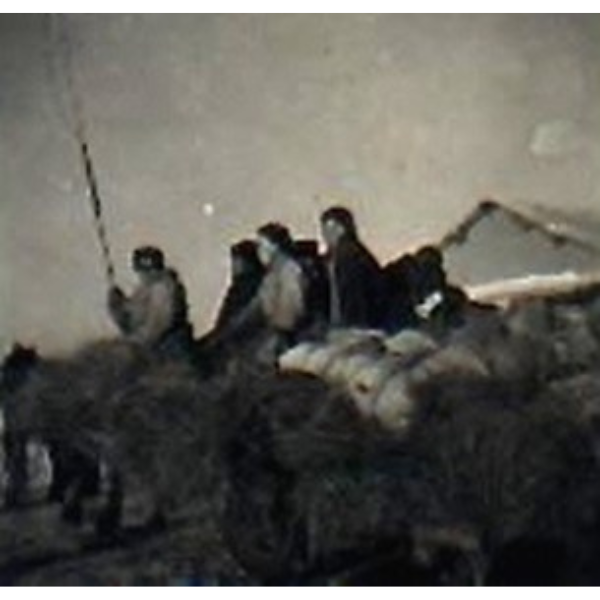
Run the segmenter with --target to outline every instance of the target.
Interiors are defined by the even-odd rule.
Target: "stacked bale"
[[[490,317],[457,330],[443,345],[422,332],[407,330],[390,339],[367,332],[338,332],[322,343],[304,343],[289,351],[280,358],[279,367],[284,372],[301,372],[311,374],[344,391],[362,415],[393,431],[403,431],[408,427],[418,398],[415,391],[421,384],[441,378],[475,382],[483,380],[520,390],[535,382],[539,376],[539,363],[540,352],[531,338],[511,330],[495,318]]]

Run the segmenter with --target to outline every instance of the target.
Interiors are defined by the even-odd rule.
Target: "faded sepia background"
[[[269,219],[281,219],[300,235],[315,235],[319,210],[332,201],[346,203],[356,210],[366,239],[382,259],[443,235],[482,197],[492,196],[506,203],[534,203],[592,214],[600,203],[600,17],[555,15],[241,16],[65,16],[76,49],[75,62],[120,281],[129,284],[128,254],[139,243],[161,244],[188,284],[196,330],[207,329],[227,278],[227,246]],[[65,121],[65,90],[57,70],[47,15],[2,16],[0,23],[0,341],[3,347],[15,338],[38,344],[43,351],[64,350],[87,338],[113,332],[105,311],[105,281],[76,149]]]

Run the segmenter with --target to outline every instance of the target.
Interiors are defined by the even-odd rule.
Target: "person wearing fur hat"
[[[126,339],[136,344],[169,357],[177,357],[187,354],[192,344],[192,328],[188,319],[188,308],[186,290],[176,271],[166,266],[163,251],[151,245],[135,249],[132,256],[132,266],[139,279],[138,286],[129,298],[119,287],[114,287],[109,291],[108,304],[110,316]]]

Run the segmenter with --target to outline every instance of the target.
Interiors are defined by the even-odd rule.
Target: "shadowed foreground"
[[[362,416],[345,393],[313,377],[234,365],[220,374],[200,374],[195,366],[171,363],[158,364],[119,342],[96,343],[65,359],[44,361],[25,388],[11,400],[13,424],[34,439],[68,442],[102,463],[105,474],[119,469],[125,497],[121,529],[99,538],[93,524],[102,498],[88,498],[81,526],[61,522],[59,506],[42,503],[43,490],[31,491],[28,505],[0,513],[0,582],[6,584],[380,584],[414,585],[491,584],[597,584],[600,564],[600,473],[597,456],[599,400],[597,341],[592,310],[586,313],[592,347],[585,356],[568,350],[566,319],[534,320],[537,333],[551,353],[543,373],[538,370],[526,381],[472,380],[451,373],[420,382],[409,429],[392,431]]]

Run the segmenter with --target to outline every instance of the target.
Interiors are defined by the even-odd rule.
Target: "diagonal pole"
[[[110,288],[115,285],[115,269],[103,215],[103,209],[98,182],[85,126],[85,115],[82,98],[79,92],[74,72],[73,51],[73,46],[66,21],[61,23],[61,15],[55,15],[57,26],[58,57],[62,69],[68,97],[69,109],[69,115],[74,139],[78,147],[84,174],[94,222],[94,226],[101,250],[107,282]]]

